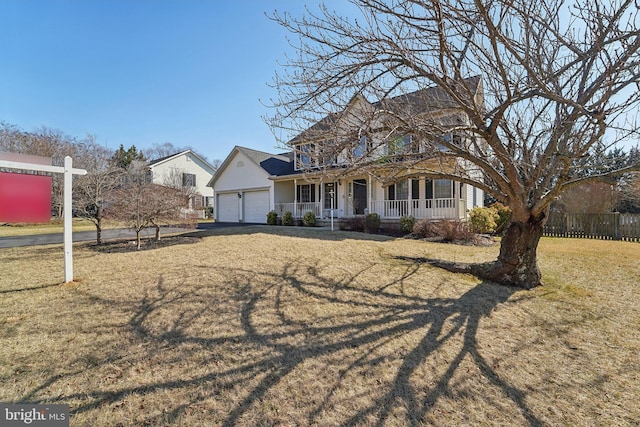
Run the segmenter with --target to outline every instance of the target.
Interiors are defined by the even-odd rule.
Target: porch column
[[[324,197],[323,178],[321,178],[319,185],[318,191],[319,195],[319,209],[318,209],[320,218],[323,218],[323,216],[324,202],[323,204]]]
[[[407,201],[407,211],[406,215],[410,215],[413,216],[413,199],[412,195],[413,179],[408,178],[410,179],[407,179],[408,192]]]
[[[452,188],[454,200],[455,218],[460,221],[460,211],[459,206],[460,194],[458,194],[460,191],[458,183],[456,181],[452,181],[453,183],[453,190]]]
[[[369,213],[373,213],[372,204],[372,181],[371,176],[370,174],[367,180],[367,209]]]
[[[293,214],[294,218],[297,218],[297,206],[298,202],[297,197],[297,178],[295,178],[294,181],[294,210]]]

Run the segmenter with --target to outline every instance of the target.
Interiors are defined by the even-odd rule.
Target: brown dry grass
[[[498,248],[466,247],[359,234],[292,228],[253,227],[215,231],[197,243],[136,252],[99,253],[86,245],[75,248],[76,284],[56,285],[62,266],[62,246],[0,249],[2,272],[0,279],[0,401],[64,403],[72,405],[72,426],[143,425],[221,426],[456,425],[638,425],[640,418],[639,244],[584,240],[542,239],[540,255],[546,286],[532,291],[515,291],[395,257],[436,257],[458,261],[483,261],[495,257]]]

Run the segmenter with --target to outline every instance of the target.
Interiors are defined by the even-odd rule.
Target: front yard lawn
[[[640,421],[640,244],[620,242],[543,238],[539,251],[545,286],[530,292],[510,289],[410,261],[422,257],[479,262],[496,258],[498,247],[467,247],[345,232],[283,227],[247,227],[215,230],[191,244],[169,245],[139,252],[97,251],[89,244],[75,246],[75,283],[62,285],[62,246],[0,249],[0,401],[7,403],[38,402],[70,404],[72,426],[179,426],[487,425],[637,425]]]

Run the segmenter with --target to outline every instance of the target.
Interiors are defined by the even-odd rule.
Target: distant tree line
[[[631,172],[617,176],[608,175],[612,172],[640,162],[640,149],[636,146],[626,151],[620,148],[615,148],[607,151],[603,148],[597,151],[606,153],[602,155],[587,155],[575,162],[576,169],[581,177],[594,177],[603,176],[600,180],[589,181],[569,188],[562,192],[551,205],[551,211],[556,212],[573,214],[580,213],[610,213],[614,212],[627,213],[640,213],[640,172]],[[497,201],[490,196],[485,194],[485,205],[490,206]]]
[[[567,213],[609,213],[613,212],[628,213],[640,213],[640,173],[636,172],[627,173],[622,175],[605,177],[609,173],[640,162],[640,148],[632,147],[628,152],[618,148],[613,149],[600,156],[586,156],[578,162],[582,176],[603,177],[601,180],[592,181],[584,184],[569,188],[561,194],[552,205],[552,210]]]

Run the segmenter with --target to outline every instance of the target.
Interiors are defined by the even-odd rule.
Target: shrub
[[[302,220],[304,226],[309,227],[314,227],[316,224],[316,217],[314,213],[310,211],[305,213]]]
[[[370,233],[374,233],[378,231],[380,227],[381,221],[381,220],[380,216],[376,213],[370,213],[365,216],[364,227],[366,232]]]
[[[412,233],[415,222],[415,218],[412,216],[402,216],[400,219],[400,229],[403,233],[407,234]]]
[[[440,239],[445,242],[464,241],[473,241],[475,237],[475,233],[471,232],[466,222],[455,220],[456,221],[448,220],[437,221],[436,225]]]
[[[294,224],[294,219],[292,213],[289,211],[285,211],[282,216],[282,225],[285,226],[293,226]]]
[[[486,234],[490,234],[495,232],[497,225],[495,219],[497,213],[490,208],[484,207],[475,207],[470,211],[469,216],[469,221],[471,230],[476,233]]]
[[[474,235],[469,229],[466,223],[462,221],[453,221],[449,220],[433,221],[422,219],[414,223],[413,233],[415,237],[436,239],[440,241],[448,242],[459,241],[470,241],[474,240]]]
[[[419,219],[414,225],[412,231],[416,238],[431,238],[437,236],[437,230],[435,226],[435,223],[427,219]]]
[[[270,225],[276,225],[277,223],[277,215],[276,211],[272,210],[267,215],[267,224]]]
[[[506,227],[510,219],[511,211],[509,207],[502,204],[497,202],[491,205],[491,209],[495,211],[494,219],[496,223],[496,227],[495,234],[502,234]]]
[[[500,203],[495,203],[489,207],[477,207],[470,211],[470,220],[471,230],[477,233],[490,234],[501,234],[506,227],[509,221],[511,213],[510,209]]]

